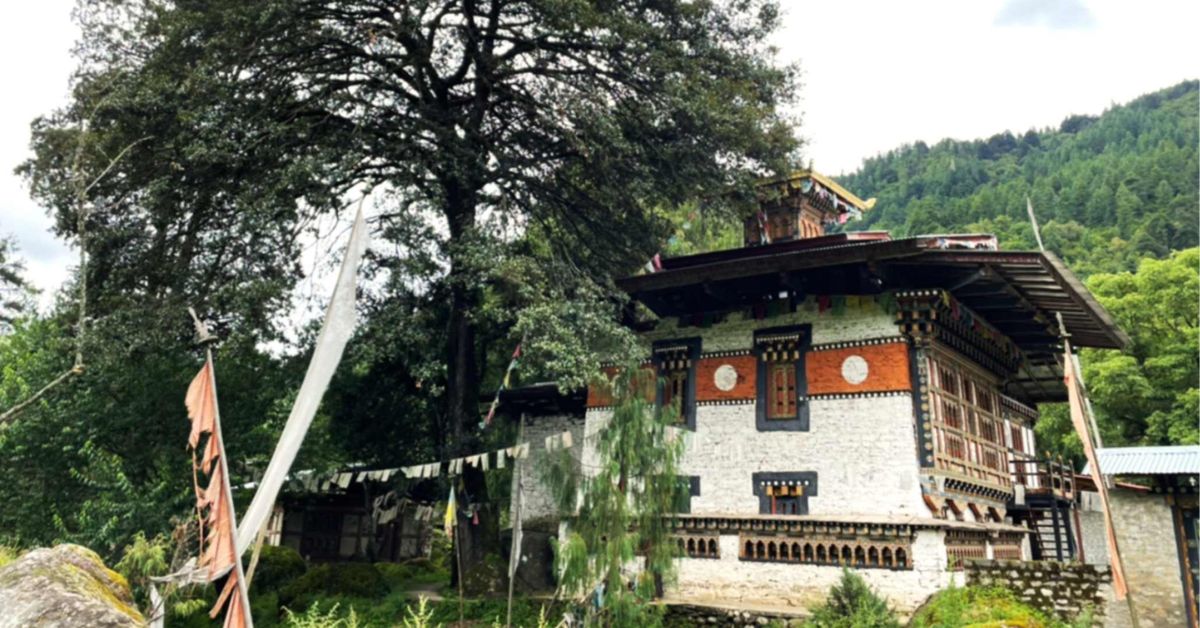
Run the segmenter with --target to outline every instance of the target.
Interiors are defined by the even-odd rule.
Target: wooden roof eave
[[[709,282],[727,281],[767,274],[804,270],[846,264],[894,259],[919,255],[927,250],[921,246],[917,238],[863,243],[859,242],[809,250],[753,255],[753,249],[747,249],[747,255],[739,258],[627,277],[616,281],[618,287],[636,297],[641,294],[691,286]]]
[[[1048,321],[1055,321],[1055,315],[1061,313],[1066,321],[1067,330],[1079,345],[1103,348],[1123,349],[1129,346],[1129,337],[1121,331],[1108,313],[1059,259],[1051,253],[1032,252],[935,250],[929,250],[924,255],[905,262],[910,264],[937,265],[949,263],[972,264],[990,268],[997,278],[1005,282],[1023,303],[1045,315]],[[1047,277],[1053,280],[1053,284],[1045,283]],[[1037,278],[1036,286],[1030,281]],[[987,309],[979,306],[973,309]]]

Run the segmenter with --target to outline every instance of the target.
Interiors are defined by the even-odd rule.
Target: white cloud
[[[1008,0],[995,18],[995,24],[1001,26],[1043,26],[1053,29],[1087,29],[1096,25],[1095,17],[1084,3],[1079,0]]]

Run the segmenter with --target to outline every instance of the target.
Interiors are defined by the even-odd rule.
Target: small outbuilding
[[[1200,581],[1200,539],[1197,526],[1198,511],[1197,478],[1200,473],[1200,445],[1147,447],[1107,448],[1098,450],[1098,461],[1105,476],[1110,479],[1110,502],[1117,541],[1124,565],[1127,583],[1140,626],[1197,626],[1196,586]],[[1108,557],[1102,518],[1084,516],[1081,526],[1085,557]],[[1081,485],[1081,502],[1098,501],[1090,468],[1085,467]]]

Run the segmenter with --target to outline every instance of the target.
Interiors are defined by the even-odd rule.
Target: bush
[[[0,568],[20,557],[22,552],[16,548],[4,545],[0,545]]]
[[[306,607],[314,600],[320,597],[337,596],[372,599],[384,597],[388,592],[388,586],[380,572],[373,564],[366,563],[321,564],[310,569],[300,577],[285,585],[279,592],[280,602],[285,606],[293,608]]]
[[[815,609],[809,623],[820,628],[899,628],[900,622],[888,607],[887,603],[874,592],[861,577],[847,569],[843,571],[842,579],[832,588],[826,601]]]
[[[281,589],[289,583],[301,577],[306,573],[308,566],[298,552],[291,548],[279,546],[271,546],[263,545],[251,584],[251,593],[275,591]]]
[[[328,611],[322,612],[320,608],[320,602],[313,602],[306,612],[302,614],[297,614],[285,608],[286,620],[286,627],[291,628],[360,628],[355,610],[351,608],[347,617],[340,617],[338,610],[338,603],[333,604]]]
[[[423,559],[419,559],[403,563],[376,563],[375,565],[392,591],[405,591],[414,589],[419,585],[430,584],[449,583],[450,573],[439,568],[433,562]]]
[[[1009,590],[992,587],[952,587],[934,594],[915,614],[910,625],[915,628],[947,628],[970,625],[1004,625],[1023,628],[1042,628],[1063,625],[1021,602]]]

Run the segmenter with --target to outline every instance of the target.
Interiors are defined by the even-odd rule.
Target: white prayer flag
[[[368,246],[369,236],[365,219],[360,209],[355,218],[347,250],[340,269],[335,287],[306,374],[260,485],[238,527],[236,535],[236,554],[240,556],[249,549],[258,533],[274,509],[279,493],[315,415],[324,394],[342,356],[346,343],[353,334],[356,323],[356,279],[360,259]]]
[[[506,449],[501,449],[496,452],[497,458],[497,469],[502,469],[506,468]]]
[[[489,471],[489,459],[490,453],[485,453],[480,455],[480,462],[482,471]]]
[[[573,445],[573,438],[572,433],[568,431],[564,431],[561,436],[562,448],[571,448]]]

